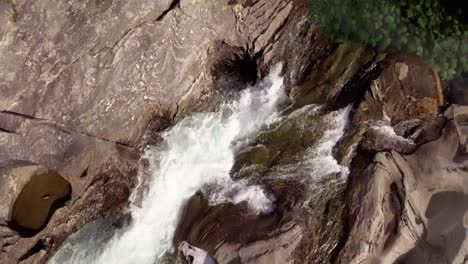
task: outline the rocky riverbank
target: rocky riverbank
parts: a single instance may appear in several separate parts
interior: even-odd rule
[[[191,113],[213,111],[226,99],[236,95],[239,90],[262,79],[276,62],[283,62],[286,89],[290,100],[283,105],[279,121],[263,129],[252,143],[238,151],[230,176],[261,186],[276,198],[275,212],[267,215],[253,215],[245,205],[222,204],[211,207],[201,193],[194,196],[187,205],[175,235],[174,248],[183,240],[206,251],[221,263],[464,263],[467,253],[468,136],[467,80],[462,78],[451,82],[441,81],[430,66],[415,58],[397,54],[378,54],[352,43],[335,44],[329,41],[308,21],[306,0],[231,0],[198,2],[189,0],[139,1],[65,1],[58,3],[46,1],[0,1],[0,151],[0,263],[45,263],[68,236],[97,219],[128,219],[129,197],[140,179],[147,179],[150,173],[148,163],[142,156],[145,146],[161,142],[160,133]],[[336,163],[304,163],[317,155],[310,152],[324,142],[324,138],[342,130],[332,145],[320,148]],[[31,206],[38,209],[33,218],[28,214]],[[25,223],[24,219],[35,219],[34,223]]]

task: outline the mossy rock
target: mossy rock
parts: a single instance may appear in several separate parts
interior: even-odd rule
[[[241,177],[245,174],[252,176],[252,173],[261,174],[263,168],[268,168],[274,166],[281,165],[294,164],[300,160],[305,150],[319,140],[323,132],[324,128],[321,117],[323,113],[322,108],[318,106],[310,105],[298,110],[259,133],[256,139],[253,143],[236,154],[235,163],[230,173],[236,177]],[[236,175],[240,171],[248,169],[239,174],[243,175]]]
[[[337,99],[347,86],[353,86],[352,82],[357,80],[353,80],[361,71],[365,72],[370,65],[379,60],[377,54],[361,45],[351,42],[346,42],[341,44],[322,61],[317,62],[317,67],[313,69],[307,80],[302,85],[293,87],[291,91],[291,96],[294,102],[288,110],[288,113],[307,105],[312,104],[324,104],[333,108],[332,104],[335,104]],[[355,91],[347,91],[349,102],[356,96],[360,95],[364,91],[365,87],[356,86],[351,88]]]

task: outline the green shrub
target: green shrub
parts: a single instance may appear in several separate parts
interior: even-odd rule
[[[310,11],[313,22],[319,26],[322,32],[330,36],[333,40],[340,42],[349,40],[358,42],[382,52],[391,52],[400,51],[420,56],[433,65],[445,79],[451,79],[464,72],[468,71],[468,35],[465,22],[462,22],[464,13],[461,9],[451,9],[447,8],[437,1],[431,0],[310,0]]]

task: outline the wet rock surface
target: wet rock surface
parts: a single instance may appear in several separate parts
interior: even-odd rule
[[[86,257],[97,253],[105,243],[111,239],[125,224],[125,219],[97,219],[85,225],[77,232],[67,237],[62,246],[60,251],[55,254],[51,260],[51,263],[64,263],[70,259],[75,254],[77,254],[77,248],[86,248],[87,250],[79,251],[80,256],[74,256],[85,261]]]
[[[441,88],[431,68],[417,59],[402,55],[380,55],[352,43],[332,44],[307,19],[308,2],[303,0],[141,1],[63,1],[59,3],[44,1],[0,1],[0,161],[22,160],[58,174],[71,186],[71,200],[54,212],[35,234],[26,236],[8,224],[12,194],[1,181],[0,197],[9,201],[0,206],[0,263],[45,263],[67,237],[73,243],[80,235],[68,236],[89,223],[81,232],[86,235],[97,229],[105,231],[104,237],[115,231],[109,219],[125,218],[131,193],[140,178],[149,178],[147,162],[141,158],[144,146],[161,142],[160,132],[192,112],[213,110],[227,97],[262,78],[276,62],[282,62],[289,103],[283,107],[279,121],[265,128],[250,145],[238,151],[231,176],[261,186],[275,198],[276,211],[266,215],[255,215],[244,205],[222,204],[211,207],[201,193],[191,198],[186,207],[174,239],[175,249],[183,240],[206,251],[220,263],[393,263],[464,263],[468,248],[466,236],[467,222],[467,113],[463,78]],[[303,162],[317,153],[309,151],[323,146],[322,138],[336,133],[343,124],[347,131],[330,149],[329,157],[339,161],[332,165]],[[330,122],[348,105],[348,122],[338,125]],[[457,103],[447,109],[446,103]]]
[[[465,153],[465,106],[454,105],[444,111],[439,108],[440,96],[431,68],[414,58],[390,56],[382,60],[382,69],[354,105],[345,134],[334,148],[333,155],[350,169],[326,174],[320,166],[331,166],[324,162],[311,167],[301,161],[308,149],[317,148],[321,138],[334,130],[330,128],[333,112],[323,106],[307,105],[294,111],[284,111],[281,119],[263,130],[251,145],[239,151],[231,175],[262,186],[277,199],[274,213],[260,222],[265,224],[274,219],[280,219],[269,226],[261,226],[253,232],[248,213],[233,214],[239,207],[217,206],[215,211],[189,203],[181,225],[185,233],[178,239],[186,239],[207,250],[223,263],[271,263],[281,258],[281,263],[408,263],[462,263],[467,250],[464,224],[466,212],[467,165],[468,157]],[[238,234],[239,224],[248,237],[228,234]],[[454,203],[453,211],[447,213],[443,207]],[[240,252],[265,252],[260,254],[244,255]],[[365,83],[369,75],[364,75],[360,83]],[[280,250],[275,241],[282,245]]]

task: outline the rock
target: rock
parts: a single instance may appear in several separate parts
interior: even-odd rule
[[[374,53],[349,43],[335,47],[320,35],[316,35],[316,40],[313,45],[314,52],[313,66],[304,70],[303,76],[290,93],[294,103],[283,112],[281,121],[271,125],[261,132],[251,145],[239,151],[236,156],[236,161],[231,171],[233,177],[246,179],[253,184],[261,185],[277,199],[275,212],[268,216],[253,216],[243,207],[226,204],[209,207],[203,197],[195,196],[187,205],[175,238],[175,246],[183,239],[198,247],[205,249],[219,261],[238,263],[265,263],[281,259],[285,263],[296,261],[298,263],[320,263],[332,261],[335,257],[334,250],[340,243],[341,231],[344,227],[343,216],[344,210],[342,193],[346,187],[340,179],[340,173],[332,173],[322,178],[314,178],[316,168],[307,167],[304,160],[307,149],[319,144],[320,139],[324,133],[339,133],[338,131],[324,132],[335,125],[336,115],[331,114],[327,120],[322,119],[331,109],[345,106],[360,97],[365,91],[365,85],[377,69],[376,63],[381,59]],[[310,105],[312,103],[326,103],[326,108]],[[258,227],[254,230],[250,229],[254,226]],[[329,79],[323,80],[323,75]],[[260,254],[254,252],[265,252]]]
[[[360,103],[359,110],[356,117],[359,121],[389,119],[392,126],[404,121],[415,119],[425,121],[434,119],[438,115],[439,97],[436,78],[433,75],[432,68],[423,62],[415,58],[406,56],[396,56],[386,58],[384,62],[383,70],[376,80],[372,81],[370,90],[366,92],[364,100]]]
[[[241,90],[246,88],[247,86],[255,84],[257,81],[257,65],[254,59],[250,56],[248,52],[239,47],[233,47],[223,42],[219,43],[215,43],[215,47],[213,48],[217,54],[211,66],[210,72],[214,79],[214,87],[222,93],[226,97],[236,95]]]
[[[371,259],[377,260],[381,263],[462,263],[468,251],[468,242],[464,220],[468,207],[468,174],[466,170],[468,163],[468,155],[458,151],[460,143],[455,121],[450,119],[445,125],[440,138],[422,145],[411,155],[401,155],[394,151],[378,153],[362,175],[354,174],[349,186],[362,186],[350,192],[347,201],[349,208],[347,215],[350,226],[344,237],[345,242],[339,252],[339,263],[359,262]],[[436,154],[436,159],[432,158]]]
[[[398,177],[411,181],[408,168],[392,160],[385,160],[385,153],[391,153],[396,157],[403,157],[399,153],[410,156],[420,154],[418,147],[447,137],[441,134],[448,120],[439,114],[439,93],[430,67],[414,58],[399,56],[386,58],[383,62],[383,68],[351,115],[351,126],[348,133],[335,148],[344,164],[348,164],[351,171],[348,182],[342,185],[338,177],[328,176],[320,180],[314,179],[304,180],[309,176],[305,162],[301,160],[305,149],[314,145],[324,132],[323,128],[332,121],[321,121],[327,108],[314,112],[311,106],[306,106],[294,111],[294,105],[301,107],[296,99],[289,110],[284,111],[282,119],[264,130],[253,144],[238,153],[231,175],[249,180],[253,183],[261,185],[278,199],[275,215],[287,216],[281,223],[279,230],[285,230],[289,226],[297,226],[302,234],[301,241],[288,249],[284,262],[313,263],[334,262],[347,263],[366,261],[370,263],[382,261],[382,256],[373,254],[353,255],[362,235],[353,235],[355,226],[370,227],[385,234],[379,236],[375,246],[385,252],[392,239],[393,230],[398,227],[398,217],[402,215],[401,192],[414,187],[416,181],[427,183],[423,175],[406,187],[383,176],[374,176],[390,172],[400,173]],[[242,255],[250,245],[263,242],[272,248],[264,252],[281,252],[273,246],[283,233],[278,231],[278,227],[262,230],[255,243],[251,244],[231,236],[229,242],[221,241],[208,245],[201,237],[215,238],[219,236],[210,232],[211,219],[218,215],[200,208],[187,205],[197,217],[190,224],[196,231],[185,237],[194,243],[208,249],[218,260],[222,259],[227,262],[241,263],[248,262],[249,258]],[[356,83],[365,83],[375,71],[371,70],[367,75],[351,74],[346,85],[337,86],[337,94],[347,94],[347,88]],[[386,206],[379,211],[391,212],[395,217],[382,220],[388,227],[382,231],[378,228],[384,224],[375,220],[378,216],[368,213],[376,208],[382,199]],[[272,262],[274,257],[268,253],[251,257],[258,261]],[[217,225],[216,234],[235,232],[227,225]],[[361,208],[362,196],[369,195],[369,207]],[[234,208],[221,207],[222,214],[229,215]],[[341,106],[340,99],[325,101],[331,105]],[[361,65],[372,68],[369,64],[375,63],[376,57]],[[327,97],[318,91],[311,91],[311,95]],[[370,197],[374,194],[387,196],[383,198]],[[248,222],[241,217],[235,217],[240,222]],[[263,251],[259,248],[251,247],[252,251]],[[294,90],[290,93],[294,99],[296,95]],[[339,81],[345,77],[336,75]],[[348,243],[352,243],[347,255]],[[278,179],[289,179],[283,182]],[[368,242],[373,245],[373,239]],[[341,98],[335,94],[334,98]],[[359,177],[365,174],[370,176]],[[335,84],[336,80],[329,83]]]
[[[213,109],[221,98],[214,88],[210,69],[217,57],[235,56],[240,49],[248,60],[239,60],[241,66],[245,65],[253,70],[241,71],[239,78],[254,82],[257,75],[265,75],[271,65],[285,58],[288,76],[299,76],[304,63],[313,52],[308,48],[311,44],[310,35],[314,30],[307,22],[305,2],[282,1],[276,0],[265,5],[263,1],[250,5],[241,2],[229,5],[227,0],[205,3],[186,1],[166,0],[154,3],[150,0],[130,2],[115,0],[100,4],[93,3],[53,5],[45,3],[31,3],[5,4],[6,19],[1,27],[6,38],[0,49],[3,58],[0,70],[8,77],[1,81],[3,95],[0,101],[0,111],[6,111],[49,121],[92,136],[133,146],[141,139],[150,120],[157,118],[172,120],[192,111]],[[216,45],[219,41],[233,48],[227,52],[216,52]],[[294,50],[285,49],[296,43]],[[20,32],[28,32],[24,37]],[[46,12],[46,16],[37,15]]]
[[[294,252],[302,238],[301,228],[296,225],[291,225],[290,221],[291,213],[278,211],[271,215],[259,216],[251,213],[246,206],[238,206],[230,204],[226,204],[209,207],[205,199],[200,194],[193,197],[187,206],[180,224],[176,233],[175,242],[176,246],[183,238],[189,239],[190,243],[202,248],[220,263],[267,263],[272,260],[283,261],[280,263],[288,263],[294,259]],[[280,203],[282,198],[278,196]],[[283,187],[288,188],[289,184]],[[284,199],[289,195],[285,194]]]
[[[32,237],[22,237],[17,233],[11,230],[8,225],[2,225],[0,219],[0,248],[4,249],[0,253],[0,262],[9,264],[28,259],[34,263],[43,263],[66,237],[88,222],[98,218],[121,216],[122,210],[127,206],[130,193],[136,183],[136,170],[138,165],[139,151],[133,148],[80,133],[44,120],[40,120],[10,113],[0,113],[0,126],[11,132],[0,132],[0,142],[2,150],[0,154],[0,160],[5,161],[12,159],[26,160],[30,163],[38,164],[64,176],[71,185],[73,192],[70,202],[63,207],[58,209],[51,217],[46,227]]]
[[[187,204],[176,234],[175,245],[180,241],[185,240],[194,245],[205,249],[221,263],[266,263],[276,261],[283,263],[322,263],[330,260],[330,251],[337,245],[342,225],[340,214],[343,209],[340,194],[344,188],[339,164],[332,168],[318,168],[311,161],[315,155],[327,155],[320,152],[332,153],[333,136],[338,141],[350,112],[349,108],[343,110],[330,112],[323,107],[313,105],[309,105],[284,116],[275,123],[264,128],[252,143],[236,153],[235,162],[230,174],[235,178],[242,178],[253,184],[261,186],[275,198],[275,211],[267,215],[256,215],[244,205],[222,204],[210,207],[201,193],[196,196]],[[320,165],[325,167],[330,165],[322,160],[334,159],[330,156],[319,156],[317,162],[322,161]],[[328,135],[326,143],[321,141],[322,135]],[[320,149],[319,154],[314,153],[315,149]]]
[[[116,233],[126,222],[122,220],[108,219],[97,219],[85,225],[77,232],[71,235],[64,241],[62,246],[58,252],[50,259],[48,263],[55,264],[64,263],[71,258],[72,255],[81,254],[77,258],[84,262],[90,263],[94,257],[98,254],[102,246],[113,237]]]
[[[446,92],[447,101],[448,101],[453,104],[464,105],[468,105],[468,74],[466,73],[464,74],[458,78],[449,82],[447,91]]]
[[[235,93],[264,76],[275,63],[283,61],[286,86],[293,104],[281,114],[282,123],[266,128],[255,143],[238,152],[232,174],[262,186],[276,198],[276,211],[269,215],[252,215],[244,205],[227,204],[211,206],[200,196],[194,196],[187,206],[175,236],[174,245],[186,240],[220,260],[247,263],[290,262],[301,263],[350,262],[361,258],[369,262],[380,260],[383,247],[408,252],[408,260],[421,253],[401,231],[395,241],[375,240],[377,244],[361,245],[370,223],[372,236],[395,238],[402,208],[410,209],[406,202],[411,201],[424,211],[427,204],[435,204],[420,221],[435,227],[427,239],[431,244],[441,244],[431,236],[439,234],[438,222],[448,222],[451,229],[447,234],[459,229],[461,205],[457,204],[452,220],[437,214],[438,204],[465,198],[448,187],[445,193],[425,197],[421,185],[439,192],[446,175],[452,175],[452,167],[443,165],[439,176],[426,175],[431,169],[431,148],[437,149],[442,157],[455,157],[453,187],[463,181],[458,175],[467,169],[459,164],[464,150],[464,113],[447,118],[439,116],[440,98],[436,79],[429,66],[414,58],[400,55],[383,57],[353,43],[336,44],[324,37],[308,19],[308,1],[302,0],[139,1],[110,0],[106,1],[62,1],[58,3],[39,1],[1,1],[0,6],[0,90],[0,161],[14,159],[32,162],[63,175],[72,186],[73,194],[69,203],[55,211],[47,225],[34,236],[23,237],[0,218],[0,263],[43,263],[70,234],[96,219],[119,219],[125,216],[129,197],[140,175],[143,183],[148,179],[148,165],[141,159],[145,145],[161,142],[160,132],[181,118],[194,112],[215,110],[227,94]],[[357,105],[352,112],[349,131],[332,152],[340,162],[335,166],[351,165],[351,175],[346,181],[336,172],[319,179],[312,177],[310,167],[295,167],[308,148],[318,143],[324,129],[319,115],[295,113],[317,103],[326,105],[320,115],[350,104]],[[382,120],[394,129],[397,135],[413,141],[418,149],[390,140],[381,140],[368,129]],[[443,148],[441,141],[450,139],[457,130],[459,154]],[[374,138],[364,154],[358,143],[364,135]],[[385,176],[385,168],[393,173],[394,185]],[[447,93],[458,99],[461,90],[457,88]],[[412,180],[409,166],[418,178],[410,184],[400,182]],[[447,243],[456,251],[460,243],[456,240]],[[380,211],[393,215],[381,221]],[[380,152],[374,160],[373,152],[390,151],[391,157]],[[408,166],[401,165],[400,158],[407,159]],[[408,192],[416,187],[415,199]],[[392,149],[404,153],[415,152],[405,157]],[[366,252],[365,248],[375,249],[376,254]],[[457,128],[447,132],[450,123]],[[389,228],[383,232],[378,227],[384,225]],[[397,260],[389,250],[388,258]],[[445,135],[438,139],[443,127]],[[445,250],[446,255],[458,257]],[[416,161],[423,162],[419,169]]]
[[[339,159],[350,164],[351,169],[344,198],[345,206],[343,213],[345,222],[340,241],[332,253],[334,263],[461,263],[466,252],[466,239],[458,234],[462,229],[463,216],[466,211],[464,194],[468,185],[465,179],[468,156],[458,149],[463,145],[463,129],[457,129],[457,123],[454,118],[457,106],[453,106],[442,116],[439,111],[440,94],[437,90],[437,82],[429,66],[413,58],[403,56],[393,56],[385,59],[382,73],[373,82],[355,111],[347,134],[341,142],[348,149],[359,140],[359,145],[351,159],[343,152],[339,151]],[[439,212],[441,204],[446,204],[454,203],[454,210],[442,216]],[[460,107],[461,120],[464,111]]]
[[[294,87],[291,92],[294,102],[290,109],[297,109],[309,104],[324,104],[336,109],[346,106],[362,95],[365,91],[365,84],[372,75],[371,72],[376,68],[377,62],[381,59],[373,52],[357,44],[351,43],[343,43],[335,49],[329,48],[319,48],[316,55],[324,57],[315,61],[311,72],[303,84]],[[316,45],[327,45],[326,41],[318,39]]]
[[[138,179],[137,175],[148,175],[143,161],[138,161],[146,144],[160,142],[159,133],[184,116],[193,112],[214,110],[223,99],[218,78],[236,72],[235,78],[221,80],[229,87],[246,85],[265,75],[273,64],[283,60],[287,84],[295,85],[307,75],[308,67],[304,67],[318,52],[312,48],[319,32],[307,21],[307,1],[233,1],[229,0],[200,2],[183,0],[145,1],[110,0],[54,3],[18,1],[0,2],[0,70],[1,74],[0,83],[0,161],[14,159],[30,161],[64,175],[73,188],[73,194],[70,203],[56,211],[45,228],[32,237],[22,238],[7,226],[0,223],[0,263],[24,262],[43,263],[57,248],[67,236],[94,219],[121,217],[128,205],[128,198]],[[228,69],[220,75],[210,69]],[[216,49],[220,42],[226,47],[221,51]],[[244,72],[244,64],[253,69]]]
[[[425,123],[422,120],[418,119],[409,119],[411,120],[406,120],[399,123],[393,127],[392,127],[396,135],[398,135],[404,137],[408,137],[419,127]]]
[[[325,113],[322,107],[309,105],[292,113],[281,121],[274,124],[259,133],[254,143],[237,153],[235,163],[231,171],[231,175],[236,178],[240,178],[247,174],[251,179],[257,174],[261,175],[263,170],[276,165],[281,165],[294,164],[300,161],[301,157],[307,149],[320,139],[327,125],[325,121],[321,119],[320,115]]]
[[[185,259],[188,264],[215,264],[217,263],[207,252],[202,249],[195,247],[192,246],[185,241],[184,241],[180,244],[179,249],[182,253],[184,255]]]
[[[0,164],[0,197],[1,201],[0,212],[0,217],[18,228],[22,231],[37,232],[45,226],[56,208],[60,207],[66,200],[70,199],[71,193],[70,183],[55,171],[46,169],[32,163],[23,161],[11,160]]]
[[[337,151],[337,159],[344,164],[350,164],[353,155],[349,155],[349,150],[355,149],[360,141],[359,147],[366,151],[374,152],[393,150],[406,154],[413,152],[419,145],[438,138],[446,120],[439,112],[439,93],[437,89],[437,81],[430,66],[416,58],[403,55],[389,55],[382,61],[380,66],[381,70],[375,78],[369,84],[369,89],[363,93],[362,98],[356,102],[357,106],[353,113],[348,130],[342,141],[343,147]]]
[[[256,241],[246,246],[241,247],[235,244],[225,244],[220,247],[217,252],[217,257],[218,263],[230,263],[234,264],[247,263],[252,263],[265,264],[272,263],[272,261],[279,263],[293,263],[294,259],[293,252],[300,242],[302,238],[301,229],[297,226],[296,226],[278,235],[274,236],[274,238],[260,241]],[[257,253],[262,252],[262,255]]]
[[[388,125],[384,124],[377,124],[364,133],[360,146],[363,150],[370,151],[378,152],[394,150],[400,153],[408,154],[412,152],[416,149],[416,144],[410,139],[397,135],[392,127]]]
[[[281,221],[287,217],[279,212],[269,215],[257,215],[249,211],[246,205],[221,204],[214,206],[209,206],[208,201],[199,193],[190,199],[185,209],[174,238],[174,245],[179,245],[182,241],[186,241],[195,246],[203,249],[216,258],[216,251],[219,246],[223,244],[234,244],[245,245],[252,241],[256,241],[268,238],[269,234],[279,228]]]
[[[285,69],[284,73],[286,86],[299,85],[310,72],[310,65],[314,62],[316,57],[322,56],[325,49],[324,46],[331,45],[331,43],[323,44],[323,38],[319,36],[319,33],[316,27],[312,25],[308,19],[308,2],[303,0],[295,1],[289,1],[276,0],[270,1],[260,0],[256,1],[244,0],[232,1],[233,7],[237,22],[237,26],[242,37],[240,46],[244,47],[249,53],[256,60],[260,77],[268,74],[272,65],[281,62],[285,65]]]
[[[452,105],[447,111],[445,115],[448,119],[453,120],[458,135],[459,141],[459,150],[463,153],[468,154],[468,138],[467,140],[468,134],[468,106]]]
[[[424,122],[418,119],[415,119],[401,122],[393,127],[394,130],[397,135],[405,137],[412,141],[417,145],[421,145],[422,144],[430,141],[435,140],[441,136],[441,132],[447,120],[445,116],[439,114],[437,117],[431,120]]]

